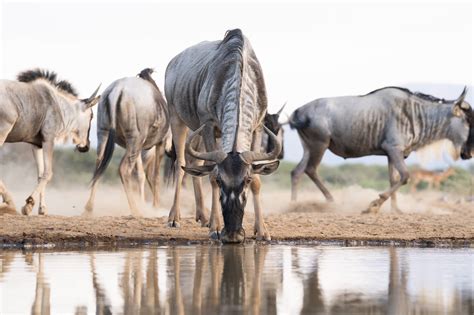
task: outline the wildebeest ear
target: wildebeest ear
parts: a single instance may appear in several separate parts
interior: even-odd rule
[[[187,173],[193,176],[204,176],[210,174],[214,169],[216,164],[209,164],[211,165],[207,165],[188,167],[182,166],[182,169]]]
[[[267,175],[272,173],[277,170],[278,167],[280,162],[278,160],[272,162],[257,164],[252,164],[252,169],[254,174]]]

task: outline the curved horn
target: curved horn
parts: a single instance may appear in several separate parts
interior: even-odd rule
[[[465,97],[467,93],[467,86],[465,86],[462,92],[458,98],[456,99],[455,104],[460,106],[462,109],[466,109],[467,110],[471,108],[466,104],[464,102]]]
[[[278,112],[275,114],[280,115],[281,114],[287,103],[288,102],[285,102]]]
[[[205,123],[198,128],[198,129],[191,133],[186,142],[185,149],[186,153],[187,153],[193,157],[199,159],[208,161],[212,161],[218,163],[222,162],[227,156],[227,154],[221,150],[218,150],[210,152],[200,152],[193,149],[193,141],[196,137],[202,130],[205,126]]]
[[[269,135],[269,139],[273,142],[274,146],[272,151],[267,153],[250,151],[242,152],[241,155],[242,159],[247,163],[250,164],[254,162],[266,160],[273,160],[277,158],[281,151],[282,147],[282,145],[277,136],[270,130],[265,126],[263,124],[263,127],[265,131]]]
[[[96,96],[101,86],[101,83],[100,83],[96,90],[93,93],[90,97],[85,100],[86,103],[92,101]]]

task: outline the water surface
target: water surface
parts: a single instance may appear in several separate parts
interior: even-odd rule
[[[0,314],[111,314],[229,314],[233,313],[276,314],[474,314],[474,249],[443,249],[311,246],[223,246],[202,246],[152,247],[104,251],[28,252],[0,251]]]

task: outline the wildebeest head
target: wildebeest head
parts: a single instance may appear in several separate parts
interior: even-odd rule
[[[186,172],[194,176],[203,176],[209,174],[214,177],[220,189],[220,201],[224,222],[221,238],[223,242],[232,243],[242,242],[245,238],[245,232],[242,225],[243,216],[247,200],[247,192],[254,174],[266,175],[275,171],[278,167],[280,161],[276,160],[281,150],[281,143],[278,141],[277,136],[264,126],[265,131],[269,134],[269,138],[273,143],[273,151],[266,153],[247,151],[242,153],[238,152],[232,152],[226,153],[221,150],[210,152],[198,152],[193,149],[193,141],[205,126],[203,125],[189,136],[186,145],[186,152],[195,158],[212,162],[207,165],[191,167],[182,167]]]
[[[279,122],[279,119],[281,114],[283,110],[286,105],[286,102],[280,109],[277,113],[273,114],[266,113],[265,117],[264,118],[264,125],[272,132],[276,135],[281,143],[282,146],[281,151],[277,158],[279,159],[283,159],[284,155],[283,138],[283,131],[282,126]],[[273,149],[274,144],[273,142],[269,142],[266,144],[266,148],[264,148],[266,152],[271,152]]]
[[[453,116],[462,120],[464,126],[467,125],[469,129],[468,136],[464,138],[461,148],[461,159],[468,159],[472,158],[472,152],[474,149],[474,113],[472,108],[470,104],[464,100],[467,92],[467,88],[465,87],[458,99],[454,101],[453,110],[452,109]]]
[[[100,96],[96,96],[100,87],[100,85],[89,98],[83,99],[78,99],[76,104],[75,104],[77,112],[76,123],[75,127],[72,131],[72,140],[79,152],[88,152],[90,145],[89,133],[90,134],[91,123],[93,116],[92,107],[98,103]]]

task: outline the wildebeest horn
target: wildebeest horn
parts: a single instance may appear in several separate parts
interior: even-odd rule
[[[288,102],[285,102],[278,112],[275,114],[280,115],[281,114],[287,103]]]
[[[193,149],[192,145],[193,143],[194,138],[200,133],[205,126],[205,124],[204,124],[199,128],[191,133],[186,142],[186,144],[185,149],[188,154],[195,158],[208,161],[212,161],[218,163],[222,162],[227,156],[227,154],[221,150],[218,150],[210,152],[199,152]]]
[[[93,100],[96,96],[101,86],[101,83],[100,83],[96,90],[93,93],[90,97],[84,100],[85,103],[87,103]]]
[[[469,105],[468,105],[464,103],[464,99],[467,93],[467,86],[465,86],[461,94],[457,99],[455,102],[455,104],[459,104],[462,109],[468,109],[470,108]]]
[[[272,151],[267,153],[250,151],[242,152],[241,155],[242,159],[247,163],[250,164],[254,162],[266,160],[273,160],[277,158],[281,151],[282,147],[282,145],[275,134],[265,126],[262,126],[269,136],[269,141],[273,142],[274,146]]]

